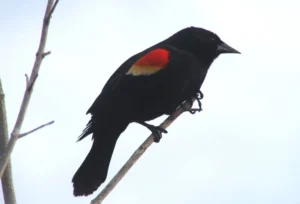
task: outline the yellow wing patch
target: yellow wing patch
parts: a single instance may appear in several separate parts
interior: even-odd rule
[[[145,66],[133,65],[126,74],[129,75],[137,76],[142,75],[150,75],[155,73],[161,70],[162,67],[160,66]]]

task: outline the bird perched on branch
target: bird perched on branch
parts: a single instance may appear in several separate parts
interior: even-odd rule
[[[167,133],[165,129],[150,124],[146,122],[154,119],[165,114],[169,115],[177,109],[184,101],[191,100],[193,97],[197,99],[199,105],[199,109],[192,109],[186,110],[192,113],[202,110],[200,100],[203,96],[200,90],[202,84],[212,63],[220,54],[229,53],[241,53],[225,43],[214,33],[202,28],[192,27],[188,27],[181,30],[164,40],[136,54],[125,61],[113,74],[106,83],[101,92],[87,112],[91,114],[91,118],[78,140],[81,140],[92,133],[93,143],[91,149],[84,161],[75,174],[72,180],[74,189],[73,194],[76,196],[86,196],[93,193],[106,179],[110,161],[117,141],[121,133],[126,129],[129,124],[134,122],[143,125],[153,133],[155,142],[159,142],[162,133]]]

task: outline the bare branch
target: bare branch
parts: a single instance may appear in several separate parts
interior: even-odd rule
[[[0,160],[0,178],[2,178],[3,173],[9,160],[9,159],[17,140],[18,140],[23,122],[26,114],[27,108],[31,98],[33,87],[37,78],[40,67],[41,64],[43,59],[43,55],[45,48],[48,31],[50,20],[51,15],[53,12],[58,2],[58,0],[56,0],[55,4],[53,4],[53,0],[48,0],[48,1],[45,13],[44,18],[41,34],[40,42],[31,74],[29,80],[29,85],[26,89],[24,94],[23,99],[17,119],[15,125],[11,134],[11,137],[3,154]]]
[[[102,202],[113,189],[126,174],[129,170],[142,155],[153,142],[153,134],[151,134],[139,147],[123,166],[119,171],[99,194],[96,198],[91,201],[91,204],[101,204]],[[186,102],[179,108],[162,123],[159,126],[165,129],[173,123],[186,109],[191,107],[191,104],[188,102]],[[193,99],[192,103],[196,100],[194,99]]]
[[[0,154],[1,156],[4,151],[7,143],[9,139],[8,134],[7,120],[5,102],[5,97],[1,82],[1,78],[0,80]],[[12,172],[10,158],[9,159],[8,163],[1,180],[3,192],[4,202],[8,204],[16,204],[16,200],[12,176]]]
[[[54,121],[51,121],[38,127],[32,130],[25,133],[20,134],[19,137],[20,138],[21,138],[30,134],[40,129],[45,127],[54,123]]]

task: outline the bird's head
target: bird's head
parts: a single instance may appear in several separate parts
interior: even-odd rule
[[[192,53],[203,60],[205,59],[209,60],[213,60],[221,54],[241,54],[241,53],[227,44],[221,40],[219,36],[212,32],[208,30],[201,28],[191,26],[193,27],[188,27],[183,29],[179,31],[173,35],[168,39],[169,43],[176,47],[187,51]]]

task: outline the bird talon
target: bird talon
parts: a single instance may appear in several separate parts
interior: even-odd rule
[[[191,113],[192,114],[194,114],[198,111],[199,112],[203,109],[199,108],[189,108],[185,110]]]
[[[159,126],[155,126],[155,128],[157,128],[160,132],[165,133],[167,133],[167,130]]]
[[[197,92],[197,97],[196,98],[200,100],[203,99],[204,95],[200,90]]]
[[[140,121],[136,122],[148,128],[152,133],[154,138],[154,142],[159,143],[159,142],[162,137],[162,133],[168,133],[167,130],[159,126],[155,126],[150,124],[148,124],[144,122],[138,122]]]
[[[164,128],[157,126],[152,126],[150,130],[152,133],[154,138],[154,142],[159,143],[159,142],[162,137],[162,133],[167,133],[167,132]]]
[[[153,135],[154,139],[153,139],[155,143],[159,143],[159,142],[162,137],[161,133],[153,133]]]
[[[191,108],[186,108],[185,112],[186,111],[187,111],[191,113],[192,114],[196,114],[194,113],[202,111],[202,105],[200,100],[202,99],[204,95],[203,94],[200,90],[199,90],[196,95],[195,100],[197,101],[198,105],[199,108],[193,108],[189,107]],[[193,105],[192,100],[191,98],[190,100],[191,106]],[[192,98],[194,98],[193,96]]]

